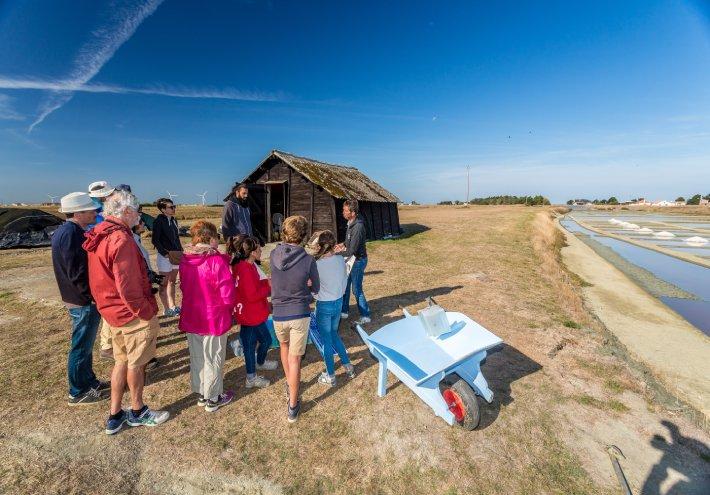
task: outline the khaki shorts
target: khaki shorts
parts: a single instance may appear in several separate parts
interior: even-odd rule
[[[137,318],[122,326],[118,327],[110,326],[113,344],[113,354],[116,362],[127,363],[129,367],[134,368],[142,366],[148,363],[151,359],[155,357],[156,351],[157,338],[160,327],[156,316],[149,321],[143,320]]]
[[[275,333],[280,344],[289,344],[289,355],[302,356],[305,354],[310,322],[310,316],[304,318],[286,321],[273,321]]]

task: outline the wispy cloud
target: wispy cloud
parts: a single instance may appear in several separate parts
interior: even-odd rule
[[[24,116],[15,111],[12,105],[12,99],[8,96],[0,93],[0,120],[13,120],[18,121],[26,119]]]
[[[117,9],[112,13],[111,20],[108,24],[92,32],[92,37],[80,50],[74,61],[72,70],[67,78],[63,82],[69,87],[80,87],[87,84],[113,56],[118,49],[133,35],[142,22],[156,10],[163,0],[148,0],[122,8]],[[40,112],[38,116],[28,129],[30,131],[42,122],[51,113],[60,108],[72,98],[75,89],[53,89],[52,92],[40,107]]]
[[[245,91],[234,88],[190,88],[185,86],[158,84],[141,87],[129,87],[118,85],[95,83],[80,83],[70,80],[48,80],[33,78],[15,78],[0,76],[0,89],[22,89],[47,90],[59,93],[65,92],[70,94],[75,92],[158,95],[183,98],[197,98],[220,99],[251,101],[279,101],[285,99],[281,93],[270,93]]]

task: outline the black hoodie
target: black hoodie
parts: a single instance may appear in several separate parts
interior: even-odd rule
[[[270,254],[271,281],[272,289],[273,319],[283,321],[302,317],[310,313],[310,304],[313,300],[312,293],[318,293],[320,289],[320,283],[315,259],[306,253],[303,247],[290,244],[281,243]],[[306,284],[310,278],[311,288]]]

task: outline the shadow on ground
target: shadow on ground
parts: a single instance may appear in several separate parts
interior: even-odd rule
[[[707,494],[710,490],[710,446],[699,440],[683,436],[675,423],[664,419],[661,423],[670,433],[670,442],[661,435],[654,435],[650,443],[653,448],[660,450],[663,454],[660,460],[652,468],[642,487],[640,494],[644,495]],[[684,460],[688,451],[692,452],[700,458],[702,466],[694,466]]]
[[[416,223],[402,224],[401,226],[403,233],[394,240],[400,240],[408,238],[427,231],[432,230],[428,226]]]
[[[480,430],[489,426],[497,419],[502,406],[510,404],[514,399],[511,393],[511,385],[514,381],[541,370],[542,366],[512,346],[505,344],[491,353],[481,368],[494,394],[493,404],[486,404],[482,401]],[[462,288],[461,285],[439,287],[421,291],[410,291],[371,300],[369,304],[373,315],[373,322],[366,325],[366,331],[370,333],[386,325],[403,317],[397,310],[410,305],[421,303],[430,297],[434,298],[446,295]],[[185,341],[185,346],[159,357],[161,365],[149,375],[150,383],[156,383],[189,374],[189,352]],[[378,363],[371,355],[354,329],[351,321],[341,319],[340,334],[359,375]],[[244,389],[245,371],[243,361],[239,366],[228,371],[225,375],[225,388],[240,389],[239,399],[259,389]],[[343,374],[339,373],[337,387],[323,387],[317,382],[318,374],[302,383],[302,390],[309,389],[314,386],[322,387],[323,391],[317,395],[317,401],[322,401],[347,386],[348,381]],[[190,393],[165,407],[171,412],[171,416],[176,417],[187,407],[194,405],[196,398],[195,394]],[[182,332],[176,331],[159,336],[159,347],[175,344],[184,339]],[[322,357],[313,345],[309,345],[303,359],[303,366],[323,362]],[[281,381],[284,377],[283,371],[280,367],[269,378],[274,382]],[[316,405],[316,400],[303,403],[303,413]],[[401,383],[398,379],[389,387],[388,391],[397,388]],[[278,351],[272,349],[270,359],[278,359]],[[226,360],[236,359],[228,348]],[[377,385],[373,382],[373,393]]]
[[[481,368],[494,395],[492,403],[488,404],[483,400],[478,400],[481,407],[481,420],[478,429],[484,429],[494,423],[500,413],[501,408],[513,402],[514,398],[511,392],[511,384],[517,380],[532,374],[542,369],[540,364],[510,345],[505,343],[489,354]]]

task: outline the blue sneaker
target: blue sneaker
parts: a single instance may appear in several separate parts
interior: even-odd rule
[[[297,421],[299,413],[300,413],[301,403],[300,399],[299,399],[295,407],[293,409],[290,405],[289,401],[288,408],[288,413],[287,418],[289,423],[293,423],[293,422]]]
[[[172,309],[174,316],[180,315],[181,311],[181,307],[180,306],[176,306]]]
[[[157,426],[165,422],[169,417],[169,411],[153,411],[146,406],[145,405],[139,415],[135,415],[131,409],[128,413],[127,422],[131,427],[146,426],[152,427]]]
[[[125,410],[122,410],[120,418],[114,419],[109,418],[107,421],[105,432],[108,435],[112,435],[118,433],[123,427],[123,426],[127,421],[128,416]]]

